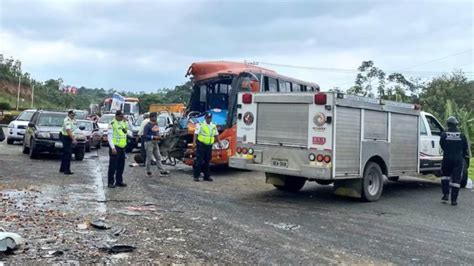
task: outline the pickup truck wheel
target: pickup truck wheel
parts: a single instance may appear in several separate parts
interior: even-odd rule
[[[85,149],[81,148],[83,149],[79,149],[75,151],[75,160],[78,161],[82,161],[84,157],[85,153]]]
[[[32,139],[30,140],[29,157],[32,159],[36,159],[38,156],[35,145],[35,141]]]
[[[11,139],[7,138],[7,144],[12,145],[14,143],[14,139]]]
[[[399,176],[391,176],[393,177],[388,177],[388,180],[395,182],[399,181]]]
[[[380,198],[383,190],[383,175],[380,167],[377,163],[373,162],[369,162],[365,168],[362,183],[362,199],[369,202],[376,201]]]
[[[335,181],[331,180],[315,180],[316,183],[322,185],[329,185],[333,183]]]
[[[273,185],[278,189],[283,191],[292,192],[297,192],[302,189],[306,181],[307,180],[299,177],[288,177],[285,181],[284,185]]]
[[[29,149],[26,145],[26,141],[24,140],[23,139],[23,144],[22,153],[25,154],[29,154]]]

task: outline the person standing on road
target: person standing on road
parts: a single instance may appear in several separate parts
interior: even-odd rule
[[[205,121],[197,124],[194,135],[193,142],[193,146],[196,147],[196,157],[193,166],[193,171],[194,181],[199,181],[199,177],[202,171],[204,175],[203,181],[214,181],[210,176],[210,161],[212,157],[212,147],[215,141],[221,146],[220,142],[218,138],[218,131],[216,125],[212,121],[212,113],[206,113],[205,117]]]
[[[170,172],[164,169],[163,165],[161,161],[161,156],[158,141],[160,140],[159,131],[159,127],[157,123],[157,113],[153,111],[150,115],[149,123],[144,127],[144,134],[146,154],[146,164],[147,176],[150,177],[152,176],[151,167],[151,163],[153,156],[156,160],[156,164],[160,172],[160,176],[166,176],[170,174]]]
[[[443,150],[442,173],[441,181],[442,185],[443,201],[448,201],[450,192],[451,192],[451,205],[456,206],[463,170],[464,164],[464,160],[469,157],[467,139],[457,128],[458,122],[456,118],[451,116],[447,120],[448,129],[440,135],[440,145]]]
[[[76,125],[75,114],[73,110],[69,110],[67,116],[64,120],[60,134],[60,138],[62,142],[63,147],[63,151],[61,163],[59,172],[63,173],[66,175],[71,175],[74,173],[70,169],[71,160],[72,156],[72,145],[77,143],[75,139],[74,132],[76,129]]]
[[[124,187],[128,186],[123,182],[123,175],[125,163],[125,150],[127,143],[127,124],[124,120],[124,116],[121,110],[117,110],[114,118],[111,122],[108,128],[108,142],[110,147],[109,152],[110,160],[109,158],[108,179],[108,188],[114,188],[115,186]]]
[[[143,132],[144,134],[144,129],[147,124],[148,124],[150,120],[149,117],[149,113],[145,113],[143,116],[143,120],[140,125],[139,132],[138,130],[138,134],[140,137],[141,146],[140,149],[140,154],[142,161],[143,162],[139,164],[145,167],[146,157],[145,138]]]

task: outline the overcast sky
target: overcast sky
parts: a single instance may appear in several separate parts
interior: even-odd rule
[[[0,53],[21,60],[23,69],[31,73],[35,79],[43,80],[62,77],[66,85],[109,88],[132,91],[152,91],[165,87],[171,88],[186,81],[185,72],[192,62],[213,60],[252,61],[301,66],[342,69],[356,69],[363,60],[373,60],[375,64],[387,72],[394,71],[409,71],[406,76],[429,78],[433,74],[461,69],[474,79],[473,51],[474,43],[474,1],[315,1],[247,1],[153,1],[149,0],[133,1],[101,1],[95,0],[73,1],[38,1],[0,0]],[[296,78],[319,83],[323,90],[337,86],[345,88],[353,84],[355,72],[311,70],[260,64],[282,74]]]

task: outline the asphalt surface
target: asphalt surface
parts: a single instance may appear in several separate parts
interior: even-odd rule
[[[47,232],[23,221],[21,225],[7,217],[12,208],[5,205],[6,200],[0,201],[0,207],[7,215],[0,215],[1,227],[7,230],[21,232],[33,248],[11,255],[0,257],[0,261],[20,263],[30,259],[47,263],[72,261],[120,264],[124,262],[200,263],[297,264],[323,263],[420,264],[472,264],[474,257],[474,194],[472,190],[461,189],[458,207],[442,203],[439,180],[433,181],[402,176],[399,182],[386,181],[382,197],[378,202],[364,203],[354,199],[335,196],[331,187],[308,182],[301,192],[294,194],[279,191],[264,182],[263,173],[221,168],[212,168],[214,182],[192,182],[191,168],[181,164],[175,167],[166,166],[171,172],[171,177],[158,177],[157,169],[153,178],[147,178],[143,167],[126,167],[125,178],[128,188],[105,189],[108,158],[107,149],[94,150],[81,162],[73,161],[72,169],[76,174],[67,177],[58,173],[60,159],[56,156],[47,155],[38,160],[32,160],[21,153],[21,144],[9,145],[0,143],[0,193],[16,200],[22,196],[13,193],[24,190],[41,191],[39,199],[25,213],[45,207],[67,213],[66,218],[52,220],[50,228],[59,223],[57,242],[48,245],[65,250],[64,255],[51,258],[44,248]],[[77,230],[77,224],[98,217],[105,219],[112,227],[109,231],[89,229]],[[132,244],[138,248],[132,253],[109,254],[98,251],[100,245]],[[109,232],[118,228],[125,228],[127,232],[115,237]]]

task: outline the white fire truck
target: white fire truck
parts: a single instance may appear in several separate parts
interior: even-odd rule
[[[237,115],[237,140],[236,155],[229,160],[231,167],[265,172],[267,182],[282,190],[297,191],[303,187],[306,181],[315,181],[320,184],[334,184],[335,194],[361,198],[366,201],[377,201],[382,194],[384,177],[395,182],[400,176],[435,172],[439,171],[442,158],[439,142],[439,137],[443,129],[439,122],[432,115],[420,111],[418,105],[409,104],[328,92],[306,93],[245,93],[238,94]]]

